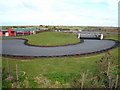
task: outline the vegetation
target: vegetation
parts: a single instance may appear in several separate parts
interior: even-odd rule
[[[89,87],[94,88],[109,88],[114,89],[112,88],[117,88],[119,87],[118,80],[118,73],[119,75],[118,70],[118,64],[116,64],[115,59],[111,53],[107,52],[109,53],[107,53],[98,61],[97,61],[96,65],[99,66],[95,68],[97,68],[96,72],[92,73],[87,71],[88,72],[84,72],[82,73],[82,77],[79,79],[75,79],[74,82],[74,86],[76,86],[78,88],[91,88]]]
[[[55,58],[35,59],[25,60],[27,59],[19,59],[7,58],[3,57],[2,59],[3,67],[3,88],[21,88],[66,88],[104,88],[113,87],[111,88],[119,87],[118,78],[117,78],[120,73],[116,73],[117,69],[119,69],[118,72],[120,69],[120,68],[117,68],[119,63],[118,62],[119,59],[118,54],[118,48],[114,49],[114,50],[107,52],[96,55],[83,57],[69,57]],[[106,34],[105,38],[109,39],[107,38],[118,40],[117,34]],[[18,80],[17,78],[18,75]]]
[[[120,35],[120,33],[117,34],[113,33],[109,34],[111,33],[106,33],[108,34],[104,34],[105,39],[109,39],[118,40],[120,41],[119,39]]]
[[[2,29],[17,28],[35,28],[40,29],[53,30],[57,29],[58,31],[58,29],[61,30],[80,30],[81,29],[87,31],[111,31],[115,32],[119,31],[118,28],[119,27],[101,27],[87,26],[57,26],[43,25],[38,25],[36,26],[2,26]]]
[[[63,45],[76,43],[80,42],[80,38],[79,40],[75,34],[66,33],[58,32],[43,32],[45,33],[40,33],[28,36],[24,36],[12,37],[4,38],[2,39],[6,39],[19,38],[28,39],[28,43],[34,45],[43,45],[45,46],[54,45],[52,46],[57,45]]]
[[[0,89],[2,89],[2,57],[0,57]]]

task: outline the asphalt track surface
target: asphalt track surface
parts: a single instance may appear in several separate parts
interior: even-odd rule
[[[79,44],[67,46],[53,47],[38,47],[25,45],[25,40],[19,39],[7,39],[5,40],[0,40],[1,43],[2,41],[2,53],[0,53],[2,56],[6,56],[21,57],[54,57],[69,56],[80,55],[84,55],[94,53],[100,53],[106,51],[107,51],[114,48],[119,45],[118,41],[112,40],[103,40],[89,39],[85,39]]]

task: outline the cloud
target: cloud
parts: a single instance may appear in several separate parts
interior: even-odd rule
[[[106,26],[104,25],[111,26],[117,26],[117,5],[117,1],[119,0],[1,0],[0,5],[0,25],[7,25],[30,24],[42,24],[49,25],[47,24],[62,25],[85,25],[90,26],[88,25],[103,26],[101,25]]]

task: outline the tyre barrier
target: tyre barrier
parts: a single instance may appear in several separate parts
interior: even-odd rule
[[[115,48],[120,45],[120,42],[116,40],[108,39],[105,40],[111,40],[115,42],[115,43],[116,44],[111,47],[107,49],[93,52],[85,53],[79,54],[65,55],[51,56],[16,56],[7,54],[3,54],[0,56],[6,57],[20,59],[28,59],[41,58],[46,58],[59,57],[57,58],[62,57],[72,57],[85,56],[93,55],[101,53],[106,52]],[[24,42],[25,44],[29,41],[25,39],[21,39],[26,41]],[[81,41],[84,42],[83,38]],[[41,45],[40,47],[42,47]],[[46,45],[45,47],[47,47]],[[38,47],[38,46],[37,45],[37,47]]]

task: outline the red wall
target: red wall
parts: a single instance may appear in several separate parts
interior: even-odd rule
[[[33,33],[30,32],[18,32],[17,35],[29,35]]]

